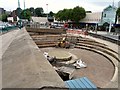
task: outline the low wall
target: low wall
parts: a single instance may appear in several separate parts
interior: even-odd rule
[[[115,39],[105,36],[92,33],[89,33],[89,35],[94,37],[97,38],[98,38],[109,41],[118,45],[120,45],[120,40],[118,39],[119,40]]]
[[[33,32],[41,34],[66,34],[66,30],[62,29],[58,29],[52,28],[53,29],[47,28],[36,28],[26,27],[26,30],[29,32]]]

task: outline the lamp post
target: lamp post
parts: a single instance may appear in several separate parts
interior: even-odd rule
[[[95,29],[97,35],[97,30],[98,24],[96,22]]]
[[[47,17],[47,21],[48,19],[48,4],[46,4],[47,11],[46,9]],[[46,28],[48,26],[48,22],[46,22]]]
[[[110,34],[111,30],[112,24],[110,20],[109,31]]]
[[[46,6],[47,10],[46,8],[47,17],[48,19],[48,5],[47,3]]]

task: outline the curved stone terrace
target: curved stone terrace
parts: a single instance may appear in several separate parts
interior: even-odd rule
[[[94,38],[90,36],[79,35],[75,36],[68,35],[67,34],[68,38],[72,44],[70,49],[61,48],[57,48],[55,47],[60,38],[61,38],[67,35],[62,35],[37,35],[32,34],[30,38],[29,34],[26,31],[24,27],[23,29],[15,31],[14,32],[16,33],[8,35],[12,38],[1,36],[4,38],[1,40],[7,40],[2,42],[3,44],[3,50],[1,62],[2,64],[1,71],[2,75],[2,88],[33,88],[52,87],[56,87],[65,88],[64,82],[57,73],[56,71],[55,73],[55,68],[46,59],[43,54],[45,52],[55,52],[64,51],[70,53],[74,58],[71,59],[74,60],[81,59],[87,64],[87,68],[75,69],[75,67],[71,64],[66,66],[73,70],[69,77],[69,79],[73,79],[83,77],[88,77],[97,87],[102,88],[118,88],[118,65],[119,61],[118,54],[119,54],[117,48],[118,46],[112,43],[96,38]],[[9,43],[6,47],[5,43]],[[64,66],[63,62],[60,64]]]
[[[67,35],[67,38],[69,38],[71,42],[72,41],[72,40],[76,42],[72,42],[74,44],[74,48],[68,49],[62,49],[64,51],[66,51],[70,53],[75,55],[78,59],[81,59],[86,62],[88,66],[87,68],[77,69],[76,71],[76,68],[70,76],[70,79],[73,79],[85,76],[90,78],[98,87],[103,88],[118,88],[118,64],[120,61],[118,55],[119,54],[117,48],[118,47],[117,45],[107,41],[102,40],[97,38],[97,39],[90,36],[78,35],[77,36],[72,34],[73,35]],[[62,48],[55,48],[55,46],[59,40],[59,38],[66,37],[66,35],[43,35],[44,36],[43,38],[41,34],[40,37],[39,35],[31,35],[31,36],[42,52],[55,52],[53,53],[60,51],[61,49]],[[42,44],[40,43],[44,41],[44,44]],[[42,39],[40,41],[39,37]],[[75,68],[71,66],[69,66],[72,68]],[[44,37],[46,38],[45,40]],[[48,38],[45,37],[50,37]],[[48,43],[45,43],[46,42]]]

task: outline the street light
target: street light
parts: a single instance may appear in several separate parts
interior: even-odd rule
[[[48,4],[46,4],[47,10],[46,9],[47,16],[48,18]]]
[[[113,23],[110,19],[109,29],[109,33],[110,33],[113,25]]]

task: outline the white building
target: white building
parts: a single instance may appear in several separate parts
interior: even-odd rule
[[[13,17],[8,17],[7,20],[13,22],[14,22],[14,21]],[[17,21],[19,21],[19,18],[17,16]]]
[[[115,24],[116,22],[116,14],[117,8],[114,6],[109,5],[109,6],[104,9],[102,13],[102,17],[101,22],[102,25],[105,23],[111,24],[109,23]]]
[[[118,9],[120,6],[120,0],[118,3]],[[120,24],[120,18],[118,18],[118,24]]]
[[[5,12],[4,8],[0,8],[0,15],[5,13]]]
[[[118,7],[120,7],[120,0],[118,3]]]
[[[44,23],[48,22],[47,17],[32,17],[33,22]]]

